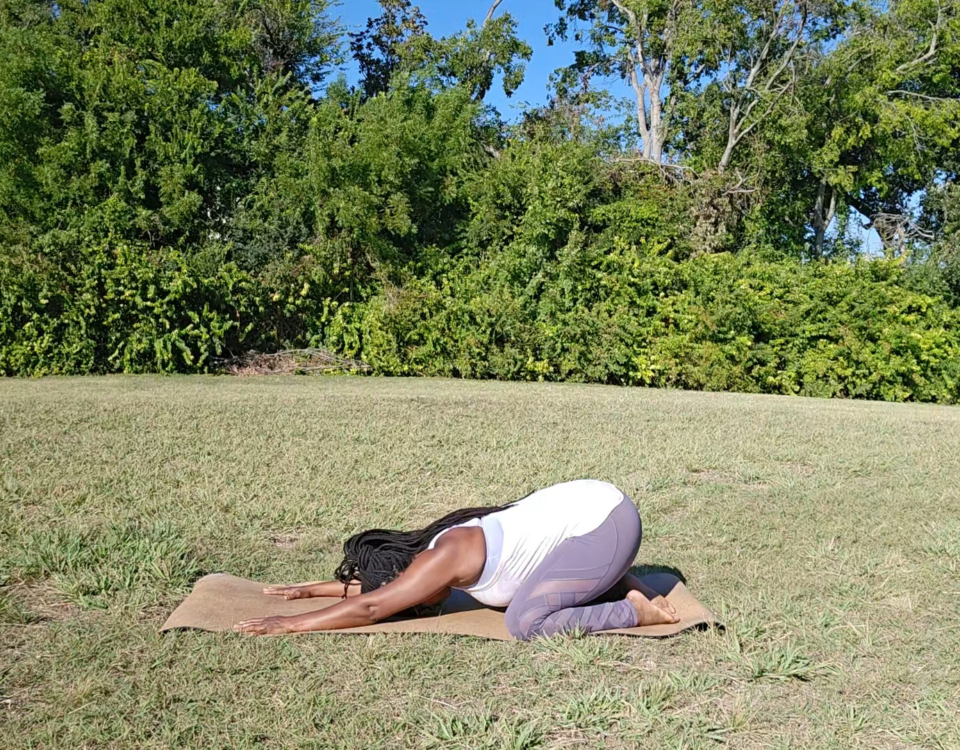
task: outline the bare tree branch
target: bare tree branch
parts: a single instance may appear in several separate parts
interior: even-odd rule
[[[622,0],[612,0],[613,4],[621,13],[627,17],[628,21],[633,29],[635,36],[639,39],[641,35],[641,28],[635,12],[623,4]]]
[[[648,57],[645,47],[645,35],[648,31],[648,16],[646,10],[641,17],[622,0],[610,0],[627,21],[633,49],[628,52],[628,60],[632,67],[628,76],[637,100],[638,128],[643,139],[645,158],[655,162],[661,161],[667,135],[664,117],[664,99],[662,91],[676,34],[676,21],[680,0],[674,0],[668,13],[667,24],[661,37],[664,48],[658,57]]]
[[[648,156],[647,150],[649,146],[649,131],[645,106],[644,89],[637,76],[636,67],[633,63],[632,55],[631,54],[630,77],[631,85],[635,93],[637,110],[637,117],[638,125],[644,145],[645,155]]]
[[[899,74],[907,71],[911,68],[929,61],[936,55],[937,51],[938,37],[942,22],[942,6],[939,0],[937,0],[937,19],[935,23],[931,25],[933,32],[929,46],[926,52],[913,60],[903,64],[898,67],[895,72]]]
[[[788,6],[792,4],[792,0],[786,0],[781,5],[778,11],[773,27],[766,39],[764,46],[755,62],[751,68],[744,86],[745,91],[753,87],[754,80],[759,73],[769,55],[771,46],[779,30]]]
[[[483,23],[481,27],[481,30],[491,21],[497,9],[501,4],[503,0],[494,0],[489,8]]]
[[[935,238],[934,233],[924,229],[917,224],[913,217],[907,214],[874,213],[869,216],[870,222],[867,226],[875,229],[880,237],[885,248],[888,248],[905,260],[910,243],[920,242],[925,243],[932,242]]]
[[[726,74],[721,84],[722,88],[731,95],[734,89],[730,83],[733,73],[733,43],[731,42],[727,49],[727,53],[725,63]]]
[[[754,60],[740,93],[731,100],[727,142],[718,166],[719,173],[725,171],[736,147],[757,125],[772,114],[778,102],[795,88],[796,74],[793,63],[796,52],[802,40],[808,19],[808,11],[804,0],[784,0],[778,9],[761,51]],[[793,43],[780,57],[778,63],[759,87],[755,85],[769,62],[774,41],[783,29],[787,11],[791,7],[800,9],[800,17],[793,29]],[[766,101],[768,105],[761,117],[753,117],[754,110],[762,101]],[[792,73],[788,81],[777,85],[788,67]]]
[[[945,97],[939,97],[926,95],[915,92],[908,91],[897,89],[886,91],[886,94],[891,95],[899,94],[905,96],[910,96],[933,102],[949,102],[960,103],[960,99]]]
[[[836,210],[837,191],[834,187],[830,187],[830,196],[828,206],[824,206],[828,183],[823,178],[819,184],[811,222],[814,229],[814,244],[816,257],[822,257],[826,232],[833,220]]]
[[[764,88],[768,91],[772,84],[792,61],[797,48],[802,39],[803,34],[808,18],[806,7],[804,7],[801,16],[801,20],[793,43],[787,53],[784,55],[780,65],[774,73],[769,78]]]

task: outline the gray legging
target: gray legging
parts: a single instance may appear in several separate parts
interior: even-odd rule
[[[588,604],[607,592],[627,573],[637,554],[641,540],[641,522],[636,508],[629,498],[625,498],[598,528],[587,534],[565,540],[546,556],[519,589],[506,611],[506,622],[509,632],[516,638],[525,640],[538,635],[548,636],[576,628],[591,632],[637,626],[637,613],[632,604],[624,598],[614,602]]]

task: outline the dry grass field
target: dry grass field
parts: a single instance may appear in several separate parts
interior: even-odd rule
[[[0,381],[0,748],[700,748],[726,743],[735,748],[960,747],[960,408],[578,386],[337,377],[119,378]],[[279,583],[330,576],[344,537],[364,527],[419,525],[459,506],[504,503],[541,486],[582,476],[614,481],[638,502],[645,525],[638,565],[666,565],[682,571],[695,594],[724,617],[729,628],[659,641],[609,636],[502,643],[433,635],[305,636],[258,639],[193,632],[158,635],[157,628],[198,577],[217,570]]]

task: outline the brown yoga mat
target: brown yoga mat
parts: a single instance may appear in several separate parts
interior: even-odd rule
[[[341,600],[334,598],[317,598],[289,600],[261,593],[265,584],[224,574],[211,574],[198,580],[192,592],[168,618],[160,632],[186,628],[213,631],[229,631],[240,621],[270,615],[295,615],[327,607]],[[330,633],[360,633],[403,632],[455,634],[502,640],[511,640],[502,610],[486,608],[463,592],[455,591],[442,605],[438,614],[426,617],[385,620],[376,624],[348,629],[324,631]],[[695,627],[720,626],[714,615],[695,598],[677,577],[664,573],[657,573],[642,577],[642,581],[662,595],[673,604],[681,618],[679,623],[654,625],[604,631],[608,633],[650,637],[667,637]]]

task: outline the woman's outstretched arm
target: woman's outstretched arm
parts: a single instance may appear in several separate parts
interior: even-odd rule
[[[319,597],[333,597],[340,598],[356,596],[361,593],[361,584],[355,581],[348,585],[345,592],[344,584],[339,581],[329,581],[325,582],[310,582],[286,585],[269,586],[263,589],[264,594],[281,596],[288,600],[295,599]]]
[[[440,545],[436,548],[420,553],[397,579],[379,589],[346,599],[330,607],[296,616],[276,616],[252,619],[236,624],[235,631],[250,635],[264,635],[349,628],[373,624],[416,605],[433,600],[460,579],[461,559],[452,545]]]

